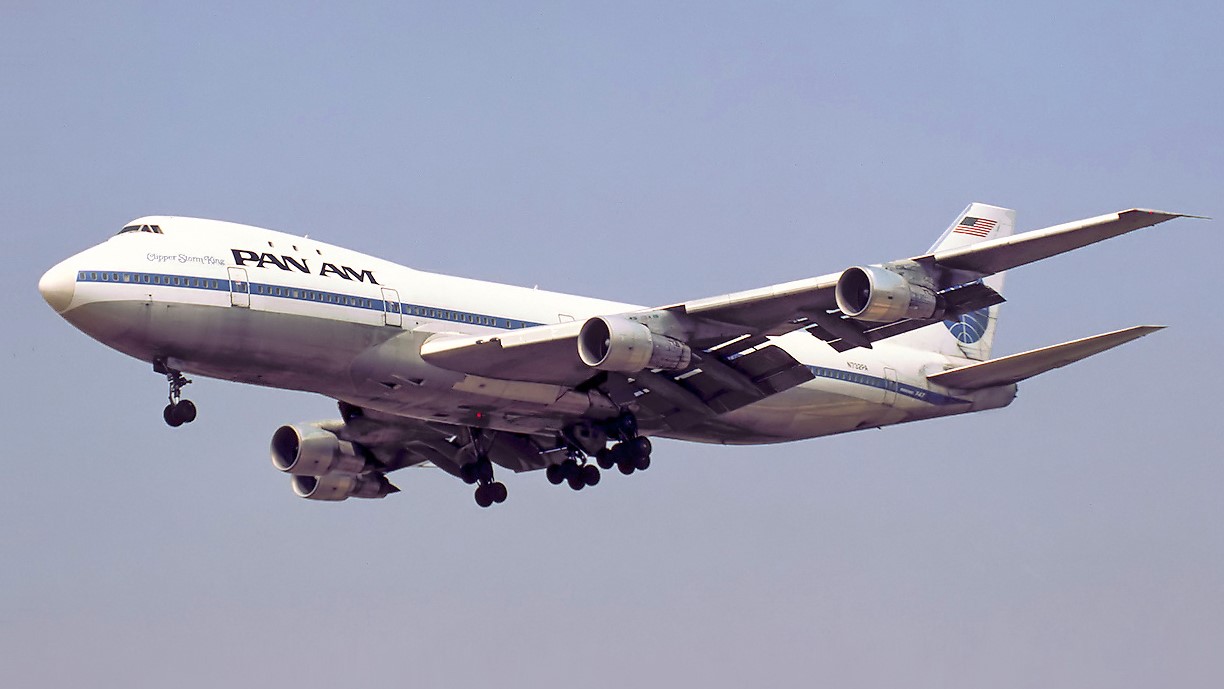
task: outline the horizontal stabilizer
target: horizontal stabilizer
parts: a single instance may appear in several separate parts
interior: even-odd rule
[[[1108,350],[1159,330],[1165,326],[1137,326],[1129,328],[965,366],[928,376],[928,380],[947,387],[972,390],[1015,383]]]

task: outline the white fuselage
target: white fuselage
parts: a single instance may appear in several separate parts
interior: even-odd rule
[[[435,333],[494,334],[515,329],[638,310],[632,305],[423,272],[321,242],[265,229],[217,221],[161,216],[138,219],[132,223],[161,230],[125,232],[70,258],[49,271],[40,289],[58,295],[55,307],[71,324],[107,345],[143,361],[165,360],[179,370],[216,378],[319,393],[351,404],[412,418],[523,432],[553,432],[589,411],[589,396],[554,386],[482,378],[437,368],[419,359],[420,343]],[[706,442],[743,443],[777,442],[1004,406],[1014,398],[1015,385],[972,392],[950,391],[927,382],[926,375],[971,362],[885,342],[839,354],[823,342],[800,330],[773,341],[816,374],[813,380],[683,432],[651,431],[655,434]]]

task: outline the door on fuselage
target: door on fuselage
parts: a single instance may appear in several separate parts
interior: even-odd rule
[[[244,268],[234,267],[228,267],[231,301],[231,305],[235,307],[246,308],[250,308],[250,284],[247,279],[247,273]]]
[[[897,398],[898,384],[897,372],[894,368],[884,368],[885,378],[885,394],[884,403],[891,406],[895,404]]]
[[[384,307],[384,324],[391,326],[400,327],[402,324],[402,309],[397,290],[389,288],[383,287],[382,292]]]

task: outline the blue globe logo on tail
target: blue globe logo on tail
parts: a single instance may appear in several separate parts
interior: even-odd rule
[[[985,333],[989,322],[989,308],[969,312],[954,320],[945,320],[944,324],[958,341],[964,344],[974,344],[981,340]]]

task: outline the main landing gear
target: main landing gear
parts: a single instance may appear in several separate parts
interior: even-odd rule
[[[637,436],[628,440],[617,443],[609,449],[601,451],[596,458],[599,465],[606,470],[611,469],[614,465],[623,475],[629,475],[637,471],[645,471],[650,467],[652,446],[650,440],[644,436]]]
[[[504,502],[507,498],[508,492],[506,486],[502,483],[494,480],[493,467],[487,455],[488,451],[488,444],[482,442],[483,436],[475,427],[472,431],[471,445],[476,460],[460,465],[460,476],[467,484],[478,484],[474,494],[475,501],[481,508],[486,508],[495,503],[499,504]]]
[[[546,469],[546,478],[554,485],[559,485],[564,482],[568,483],[572,490],[581,490],[587,486],[595,486],[600,482],[601,476],[599,469],[595,465],[585,463],[585,456],[578,452],[571,450],[568,454],[566,459],[560,463],[549,465]]]
[[[169,402],[163,411],[163,419],[170,427],[177,427],[195,420],[197,416],[196,406],[189,400],[181,398],[181,389],[192,382],[180,371],[170,368],[164,359],[156,359],[154,363],[154,371],[165,375],[169,385]]]
[[[554,486],[565,482],[575,491],[598,484],[601,478],[600,469],[609,470],[615,466],[624,475],[649,469],[652,446],[648,437],[638,435],[637,419],[630,412],[625,412],[609,424],[595,442],[599,447],[593,452],[596,465],[588,463],[587,455],[592,451],[591,443],[594,436],[589,432],[577,432],[573,429],[563,435],[567,445],[567,459],[546,468],[546,477]],[[606,447],[608,437],[619,439],[610,447]]]

